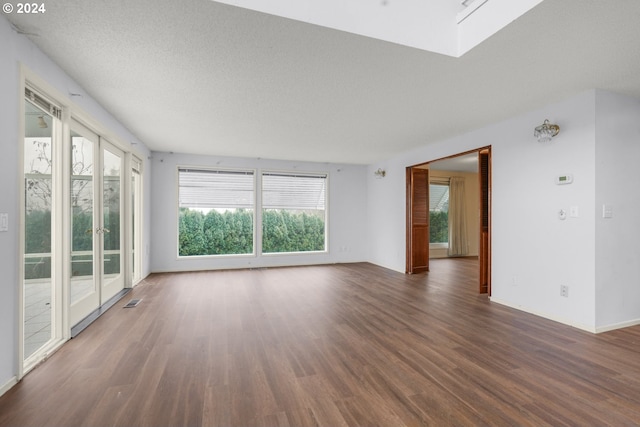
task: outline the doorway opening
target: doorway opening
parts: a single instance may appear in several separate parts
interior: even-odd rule
[[[409,275],[429,271],[429,260],[433,258],[477,257],[479,266],[479,293],[490,293],[490,199],[491,187],[490,162],[491,150],[490,146],[407,167],[407,230],[406,271]]]

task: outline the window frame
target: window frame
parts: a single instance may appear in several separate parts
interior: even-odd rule
[[[260,203],[259,235],[260,255],[265,257],[284,256],[296,256],[314,254],[327,254],[329,251],[329,236],[330,208],[329,204],[330,196],[330,173],[327,171],[304,171],[281,169],[262,169],[260,173],[259,185]],[[263,185],[263,178],[265,174],[298,176],[305,177],[324,177],[325,182],[324,195],[324,249],[315,251],[272,252],[264,252],[263,243],[263,213],[264,209],[263,204],[263,196],[264,192]]]
[[[258,214],[257,181],[258,171],[253,168],[222,168],[213,166],[177,165],[175,174],[176,179],[176,248],[175,246],[177,260],[187,260],[213,258],[245,257],[255,257],[259,250],[257,243],[259,237],[258,230]],[[252,252],[235,254],[213,254],[191,255],[180,255],[180,211],[181,207],[180,198],[180,174],[181,170],[190,170],[208,171],[224,173],[240,173],[244,172],[248,175],[251,173],[253,194],[251,200],[253,208],[252,231],[252,237],[253,241],[252,248]]]

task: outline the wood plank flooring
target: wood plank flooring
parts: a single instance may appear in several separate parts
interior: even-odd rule
[[[477,294],[477,261],[468,259],[432,261],[430,274],[407,276],[365,263],[340,265],[152,275],[126,297],[143,299],[136,308],[122,309],[126,301],[115,306],[0,398],[0,426],[421,426],[425,425],[558,426],[640,425],[640,326],[594,335],[489,302],[486,296]]]

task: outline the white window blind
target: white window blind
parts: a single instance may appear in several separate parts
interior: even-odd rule
[[[448,212],[449,200],[449,187],[448,183],[444,184],[431,184],[429,187],[430,211],[441,211]]]
[[[179,168],[179,207],[214,209],[237,209],[241,208],[248,209],[253,209],[254,203],[254,171],[235,171],[200,169]]]
[[[262,209],[271,209],[308,210],[324,210],[326,203],[326,194],[327,174],[299,174],[266,172],[262,174]]]

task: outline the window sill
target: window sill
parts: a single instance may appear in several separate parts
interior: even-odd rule
[[[449,247],[448,243],[430,243],[430,249],[448,249]]]

